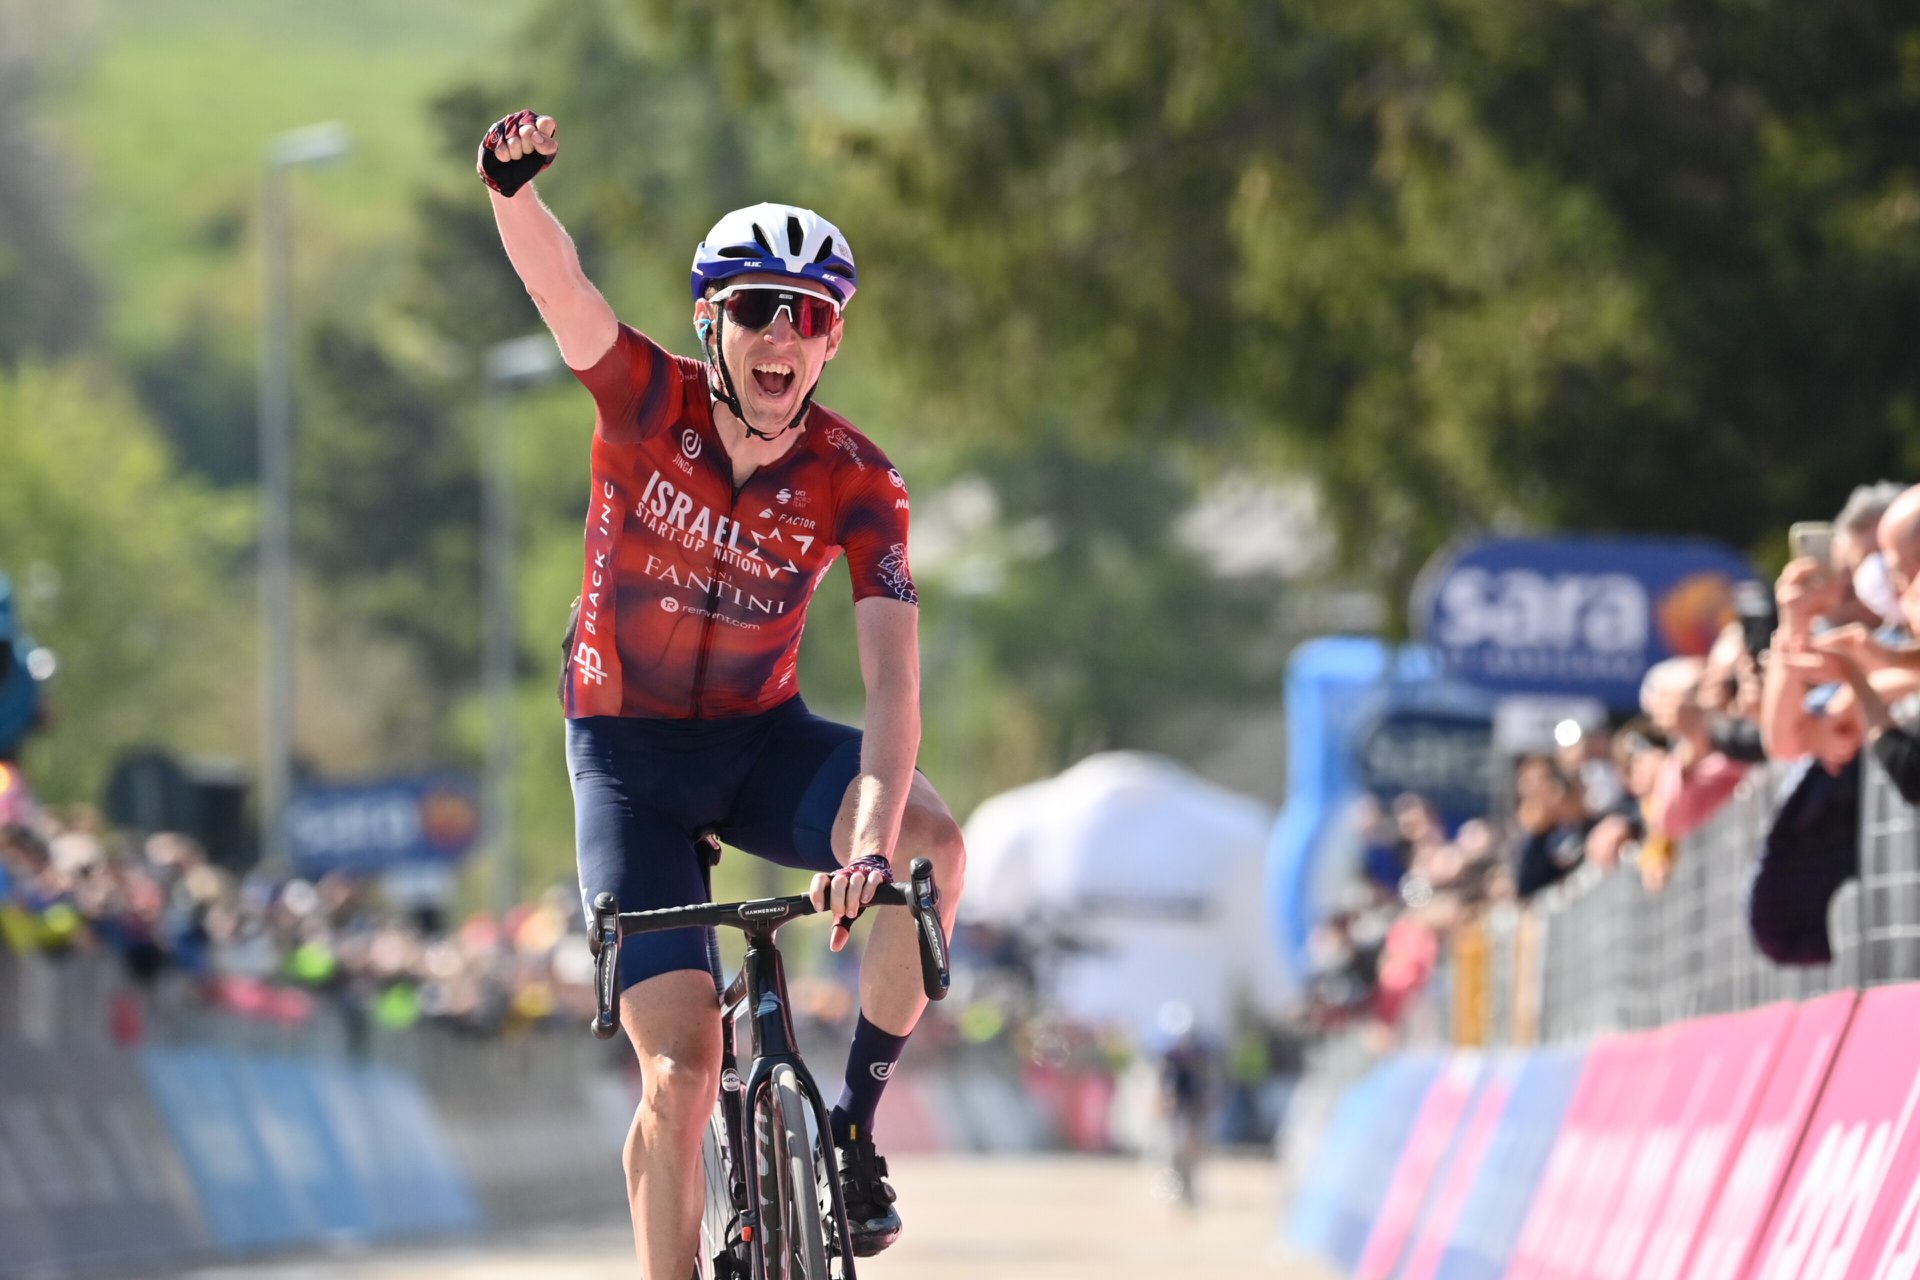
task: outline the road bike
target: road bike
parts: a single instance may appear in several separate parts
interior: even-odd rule
[[[818,913],[808,896],[793,896],[622,913],[612,893],[600,893],[594,901],[590,940],[596,967],[597,1012],[590,1029],[603,1040],[619,1030],[617,956],[622,938],[638,932],[687,927],[734,927],[746,934],[747,950],[740,970],[729,983],[722,980],[717,947],[710,939],[709,957],[722,1012],[722,1066],[719,1092],[703,1143],[705,1198],[694,1280],[857,1280],[826,1107],[797,1047],[776,933],[789,920]],[[906,907],[914,916],[924,992],[932,1001],[944,998],[950,982],[947,941],[937,910],[938,894],[930,861],[915,859],[907,886],[882,884],[869,905]],[[750,1061],[744,1078],[738,1065],[736,1024],[746,1022]],[[708,835],[700,840],[703,866],[709,873],[719,857],[719,841]]]

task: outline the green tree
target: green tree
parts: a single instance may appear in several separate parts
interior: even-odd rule
[[[26,751],[30,774],[44,795],[56,801],[91,800],[119,749],[150,744],[239,755],[250,741],[255,667],[249,659],[252,592],[236,588],[238,557],[251,536],[252,515],[244,501],[219,495],[179,474],[157,432],[123,388],[98,366],[27,366],[0,382],[0,563],[22,587],[24,625],[60,659],[52,691],[53,725]]]
[[[306,346],[310,393],[298,457],[295,514],[301,562],[335,592],[352,596],[387,633],[407,641],[419,651],[432,691],[444,698],[471,685],[479,659],[480,525],[478,432],[472,429],[472,386],[403,364],[381,343],[334,319],[315,325]]]
[[[0,0],[0,91],[0,115],[16,124],[5,180],[0,182],[0,366],[26,357],[53,358],[83,349],[94,335],[98,307],[96,283],[71,242],[67,212],[74,175],[61,150],[44,134],[39,106],[48,82],[58,78],[72,58],[65,48],[70,21],[18,0]]]
[[[865,0],[758,1],[722,7],[642,0],[656,20],[691,31],[729,70],[736,103],[804,118],[806,138],[889,248],[916,261],[910,307],[937,362],[971,356],[970,395],[1069,401],[1112,430],[1173,430],[1204,445],[1243,434],[1320,480],[1348,559],[1402,600],[1410,574],[1461,526],[1516,520],[1585,527],[1703,532],[1747,543],[1786,520],[1831,508],[1849,483],[1920,461],[1920,247],[1920,16],[1893,0],[1817,6],[1747,1],[1295,0],[1126,5],[937,0],[902,10]]]

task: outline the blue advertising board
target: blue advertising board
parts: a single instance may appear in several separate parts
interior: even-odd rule
[[[1349,1273],[1358,1263],[1426,1094],[1444,1066],[1441,1055],[1409,1054],[1388,1059],[1348,1089],[1336,1105],[1331,1122],[1311,1160],[1313,1171],[1291,1213],[1286,1235],[1292,1246],[1324,1257]]]
[[[1696,540],[1595,537],[1492,538],[1443,554],[1424,572],[1413,603],[1414,622],[1457,678],[1496,692],[1596,697],[1618,709],[1636,707],[1641,677],[1650,666],[1673,655],[1704,655],[1721,628],[1735,617],[1734,586],[1755,576],[1743,557],[1720,544]]]
[[[1583,1049],[1548,1049],[1529,1053],[1454,1224],[1436,1280],[1496,1280],[1504,1276],[1538,1185],[1585,1064]]]
[[[306,785],[298,790],[286,808],[287,833],[295,863],[302,875],[317,876],[333,871],[373,873],[409,865],[457,863],[472,850],[480,834],[480,806],[472,779],[457,774],[442,773],[349,784]]]
[[[1331,1257],[1343,1199],[1365,1145],[1387,1077],[1386,1067],[1379,1067],[1343,1089],[1335,1101],[1328,1122],[1295,1175],[1300,1185],[1291,1205],[1284,1235],[1291,1247],[1322,1258]]]
[[[1277,941],[1292,978],[1302,985],[1313,968],[1308,949],[1313,928],[1330,904],[1343,896],[1358,869],[1359,833],[1353,826],[1353,801],[1369,787],[1368,770],[1414,763],[1403,758],[1406,739],[1376,742],[1373,736],[1387,723],[1489,722],[1492,696],[1447,677],[1435,652],[1422,646],[1392,646],[1374,637],[1333,636],[1301,643],[1289,659],[1286,678],[1287,801],[1269,843],[1266,891]],[[1377,751],[1371,763],[1362,754],[1370,743]]]
[[[290,1245],[310,1238],[311,1228],[302,1206],[288,1188],[258,1132],[232,1057],[216,1049],[192,1047],[153,1047],[140,1052],[141,1070],[191,1179],[213,1240],[224,1252],[244,1253]]]
[[[1360,743],[1361,772],[1366,789],[1386,806],[1403,793],[1418,794],[1434,806],[1451,829],[1468,819],[1484,816],[1489,811],[1492,771],[1493,727],[1489,716],[1409,708],[1388,711]]]
[[[236,1055],[231,1061],[250,1107],[249,1115],[269,1161],[298,1213],[306,1236],[324,1239],[355,1239],[372,1235],[374,1218],[367,1204],[367,1191],[353,1175],[332,1122],[319,1097],[314,1078],[324,1067],[317,1063],[276,1055]]]

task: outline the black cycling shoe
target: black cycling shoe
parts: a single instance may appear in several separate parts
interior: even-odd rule
[[[858,1257],[871,1257],[886,1249],[898,1239],[904,1224],[894,1206],[897,1194],[885,1180],[888,1171],[886,1159],[878,1155],[871,1139],[862,1137],[837,1145],[840,1185],[848,1222],[853,1252]]]

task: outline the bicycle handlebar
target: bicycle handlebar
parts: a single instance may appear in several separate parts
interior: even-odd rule
[[[747,930],[767,928],[799,917],[822,913],[806,895],[765,898],[732,903],[691,905],[640,912],[621,913],[613,894],[605,891],[595,897],[588,942],[596,963],[597,1012],[589,1027],[597,1038],[610,1039],[619,1027],[617,958],[621,942],[626,935],[674,928],[731,926]],[[914,917],[924,992],[930,1000],[943,1000],[951,984],[947,938],[938,911],[939,896],[930,860],[915,858],[906,887],[896,883],[879,885],[869,905],[905,906]]]

